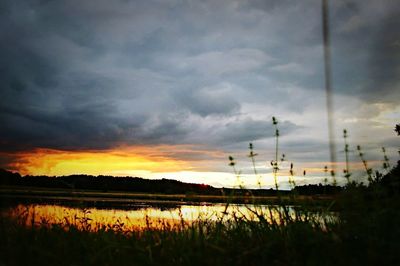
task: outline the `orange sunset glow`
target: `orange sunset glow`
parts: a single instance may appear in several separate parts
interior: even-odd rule
[[[121,146],[105,150],[70,150],[72,151],[42,148],[10,154],[3,153],[2,156],[13,158],[7,165],[8,170],[16,171],[23,175],[36,175],[58,176],[78,174],[122,176],[135,176],[154,179],[168,178],[193,183],[206,183],[219,187],[223,186],[232,187],[243,185],[250,187],[258,187],[259,182],[262,187],[273,186],[273,176],[268,165],[259,160],[258,165],[259,171],[265,171],[255,176],[247,160],[246,155],[242,154],[239,163],[241,168],[240,181],[227,164],[227,154],[217,150],[208,150],[199,145],[160,145],[156,146]],[[301,183],[304,178],[302,170],[306,170],[307,179],[313,176],[322,177],[330,176],[329,172],[324,174],[324,165],[330,165],[330,162],[309,162],[296,165],[293,178]],[[283,162],[280,170],[277,174],[279,183],[287,181],[289,174],[289,162]],[[362,162],[352,162],[349,167],[355,171],[363,170]],[[345,166],[345,162],[336,162],[336,169],[341,172]],[[225,165],[224,172],[215,171],[215,165]],[[371,161],[371,165],[379,166],[379,161]]]
[[[102,151],[64,151],[52,149],[39,149],[18,153],[15,161],[9,164],[9,167],[16,170],[24,175],[47,175],[54,176],[75,174],[108,175],[123,175],[124,173],[147,172],[172,172],[186,170],[190,170],[192,167],[189,162],[168,157],[164,154],[166,150],[170,150],[185,149],[184,147],[160,146],[154,149],[147,147],[124,147]]]

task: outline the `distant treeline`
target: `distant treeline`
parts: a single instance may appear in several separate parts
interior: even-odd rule
[[[321,184],[310,184],[301,186],[297,186],[294,188],[294,192],[301,195],[306,195],[325,194],[334,194],[338,193],[343,190],[343,188],[339,186],[328,185],[324,185],[320,183]]]
[[[162,180],[153,180],[136,177],[123,177],[82,175],[57,176],[53,177],[45,176],[22,176],[18,173],[14,173],[1,169],[0,172],[0,184],[5,185],[37,187],[49,188],[70,189],[95,190],[104,192],[111,191],[143,192],[150,193],[181,194],[189,193],[207,194],[217,194],[221,190],[208,185],[184,183],[176,180],[160,179]]]
[[[106,192],[111,191],[141,192],[146,193],[181,194],[218,195],[229,195],[234,189],[236,195],[240,194],[244,195],[265,196],[275,196],[278,192],[272,189],[243,189],[221,188],[216,188],[209,185],[186,183],[175,180],[165,179],[160,179],[154,180],[135,177],[125,177],[81,175],[58,176],[54,177],[44,176],[22,176],[18,173],[14,173],[0,168],[0,185],[34,187],[53,188],[62,189],[72,189],[93,190]],[[312,185],[298,186],[293,190],[298,194],[305,195],[328,194],[338,193],[342,188],[329,185],[317,184],[319,185]],[[286,194],[290,191],[279,191],[282,194]]]

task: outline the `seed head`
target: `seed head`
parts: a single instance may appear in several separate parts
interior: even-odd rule
[[[236,164],[233,157],[231,156],[228,157],[230,162],[229,165],[230,166],[234,166]]]

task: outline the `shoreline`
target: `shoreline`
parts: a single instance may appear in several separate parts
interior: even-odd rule
[[[31,187],[24,187],[0,186],[0,198],[2,202],[19,202],[17,201],[45,204],[45,203],[54,204],[66,203],[74,205],[95,207],[127,209],[141,204],[156,205],[200,205],[221,203],[238,204],[264,204],[269,205],[301,203],[301,204],[322,205],[328,204],[335,201],[335,197],[324,195],[297,195],[294,199],[291,195],[275,196],[227,195],[202,195],[189,193],[187,194],[171,194],[149,193],[123,192],[119,191],[111,192],[105,192],[90,190],[67,190]]]

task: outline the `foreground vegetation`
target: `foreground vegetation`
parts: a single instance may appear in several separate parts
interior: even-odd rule
[[[299,198],[298,190],[293,189],[291,194],[283,196],[277,193],[278,206],[272,207],[279,213],[276,217],[267,211],[254,213],[259,220],[251,220],[235,214],[228,218],[215,221],[200,219],[192,223],[187,223],[182,219],[180,224],[176,226],[165,224],[161,227],[153,227],[149,225],[143,230],[124,231],[117,220],[113,227],[90,228],[90,216],[80,220],[81,224],[49,224],[44,221],[38,226],[34,224],[27,226],[23,217],[16,221],[8,217],[2,217],[0,227],[0,265],[398,265],[400,245],[400,163],[385,175],[372,172],[363,157],[360,147],[358,147],[360,157],[365,167],[369,182],[368,186],[350,182],[351,174],[347,165],[344,172],[348,182],[346,187],[337,191],[335,197],[330,198],[330,204],[319,204],[320,208],[312,208]],[[279,132],[276,128],[276,157],[272,162],[275,178],[279,169],[278,152],[278,140]],[[388,170],[388,159],[384,152],[384,169]],[[289,197],[296,208],[289,207],[288,202],[284,197]],[[234,158],[230,157],[230,163],[236,173]],[[253,148],[250,144],[250,157],[254,163]],[[336,214],[335,219],[330,219],[332,209]],[[346,142],[345,151],[347,156],[348,146]],[[291,164],[290,174],[292,178],[293,173]],[[279,185],[275,182],[277,192]],[[274,125],[278,124],[274,118]]]
[[[188,225],[183,220],[181,225],[174,227],[166,225],[160,229],[149,227],[142,231],[126,231],[118,230],[118,224],[113,228],[99,228],[97,232],[93,232],[88,229],[80,230],[73,225],[67,227],[58,225],[34,227],[27,227],[17,222],[6,219],[1,219],[0,265],[167,265],[342,265],[394,265],[398,263],[400,246],[400,220],[399,165],[386,175],[377,177],[375,182],[368,187],[349,184],[337,199],[345,207],[339,213],[339,219],[331,222],[327,219],[323,222],[305,214],[304,210],[298,209],[294,215],[288,214],[287,208],[281,209],[279,218],[268,219],[268,213],[260,214],[260,221],[252,221],[234,216],[228,221],[214,221],[200,220]]]

